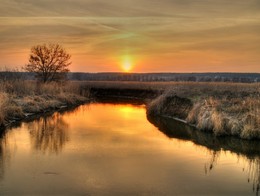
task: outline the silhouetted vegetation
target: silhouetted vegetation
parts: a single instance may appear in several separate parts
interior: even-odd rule
[[[34,46],[31,48],[31,52],[29,60],[29,63],[25,66],[25,70],[29,72],[35,73],[36,79],[44,83],[48,82],[65,80],[66,78],[66,74],[69,70],[68,67],[71,63],[69,61],[71,57],[60,44],[50,44],[48,45],[44,44],[42,45],[38,45]]]

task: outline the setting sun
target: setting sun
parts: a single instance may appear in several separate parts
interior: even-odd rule
[[[128,72],[133,68],[133,64],[131,58],[128,56],[124,56],[122,60],[122,65],[121,65],[124,72]]]
[[[125,72],[129,72],[130,71],[132,66],[131,63],[126,61],[126,62],[123,63],[123,69]]]

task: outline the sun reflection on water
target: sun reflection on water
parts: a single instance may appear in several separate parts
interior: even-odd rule
[[[91,104],[78,107],[76,110],[62,114],[56,113],[48,117],[25,123],[20,127],[11,129],[3,137],[5,142],[0,143],[0,179],[3,183],[5,190],[14,191],[28,190],[39,192],[55,190],[64,191],[64,187],[69,187],[72,193],[78,193],[79,188],[85,193],[106,193],[110,191],[114,193],[148,193],[172,195],[174,193],[183,194],[198,193],[218,193],[222,190],[226,193],[233,193],[233,190],[250,192],[251,184],[256,194],[259,190],[259,178],[260,160],[257,154],[258,144],[253,148],[254,143],[234,140],[218,140],[211,135],[195,131],[175,122],[161,119],[149,119],[153,124],[149,123],[146,119],[145,107],[121,104],[117,105],[109,104]],[[8,146],[13,144],[17,145],[15,153]],[[224,180],[227,184],[213,184]],[[55,174],[55,180],[49,177]],[[227,171],[229,172],[228,181],[226,177]],[[41,176],[48,173],[48,178]],[[24,168],[34,171],[27,172]],[[14,186],[17,182],[21,186]],[[23,179],[27,176],[26,181],[18,179]],[[242,185],[237,188],[237,184]],[[33,186],[33,190],[29,188]]]

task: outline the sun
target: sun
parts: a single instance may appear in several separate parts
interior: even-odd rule
[[[131,59],[130,56],[126,55],[128,56],[124,56],[122,59],[121,63],[121,67],[124,72],[129,72],[131,69],[132,71],[133,65],[132,57]]]
[[[123,62],[123,63],[122,67],[125,72],[129,72],[131,70],[132,66],[131,62],[127,61]]]

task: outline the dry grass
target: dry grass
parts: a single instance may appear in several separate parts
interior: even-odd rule
[[[13,118],[21,118],[23,115],[23,113],[21,109],[13,100],[12,96],[11,96],[6,93],[1,92],[0,95],[0,125],[6,122],[8,119]]]
[[[196,125],[199,129],[206,130],[211,130],[217,135],[235,135],[240,137],[246,139],[260,138],[260,105],[258,97],[247,97],[243,99],[241,97],[239,103],[238,100],[239,98],[230,99],[222,98],[214,98],[210,97],[204,101],[197,101],[194,105],[187,118],[188,122]]]
[[[148,105],[147,110],[148,114],[163,115],[181,118],[194,125],[199,129],[207,131],[211,131],[216,135],[234,135],[244,139],[260,139],[260,84],[243,84],[221,83],[176,83],[162,95]],[[168,112],[172,110],[179,110],[182,104],[174,104],[171,106],[168,103],[167,107],[172,107],[171,109],[164,110],[166,100],[174,96],[180,97],[178,99],[188,98],[193,104],[186,118],[173,112]],[[171,102],[174,103],[176,98],[172,98]]]
[[[71,83],[69,82],[65,84],[52,83],[44,84],[40,84],[33,81],[17,80],[9,81],[0,81],[0,126],[7,124],[13,120],[22,118],[28,113],[35,113],[46,112],[55,109],[59,108],[65,105],[73,105],[84,102],[87,98],[80,95],[80,87],[78,83]]]
[[[7,97],[6,93],[0,93],[0,124],[4,122],[5,120],[5,116],[6,106],[8,101],[8,97]]]

